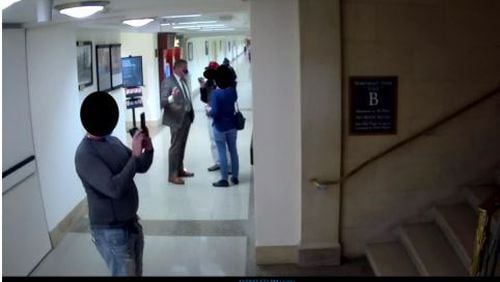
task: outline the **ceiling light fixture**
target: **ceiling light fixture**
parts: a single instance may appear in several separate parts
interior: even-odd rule
[[[1,6],[2,10],[5,9],[15,3],[21,1],[19,0],[4,0],[3,2],[2,0]]]
[[[216,21],[192,21],[190,22],[181,22],[177,24],[182,25],[190,25],[207,24],[214,24],[218,22]]]
[[[211,28],[207,29],[201,29],[201,31],[211,32],[212,31],[233,31],[236,29],[232,28]]]
[[[155,19],[149,18],[145,18],[141,19],[137,19],[125,20],[121,23],[134,27],[141,27],[148,24],[154,20]]]
[[[179,15],[165,16],[161,18],[165,18],[168,19],[181,18],[187,18],[200,17],[203,15],[199,14],[191,14],[189,15]]]
[[[92,15],[98,12],[103,10],[105,6],[106,6],[111,2],[107,1],[81,1],[79,2],[75,2],[57,5],[53,8],[59,11],[59,13],[72,17],[77,18],[84,18]]]
[[[176,29],[184,29],[196,27],[204,28],[208,28],[213,27],[213,28],[218,27],[226,27],[226,25],[224,24],[213,24],[209,25],[202,25],[180,26],[174,26],[171,28]]]

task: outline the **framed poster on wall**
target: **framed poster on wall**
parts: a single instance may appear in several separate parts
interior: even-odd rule
[[[88,41],[83,42],[77,42],[77,59],[78,77],[78,81],[79,89],[81,90],[84,88],[93,84],[93,74],[92,70],[93,66],[92,61],[92,42]]]
[[[372,135],[393,134],[397,134],[397,100],[398,76],[375,76],[373,77],[350,77],[349,85],[350,89],[350,135]]]
[[[112,90],[111,77],[111,66],[110,49],[110,45],[96,45],[96,65],[97,83],[97,87],[98,91],[108,91]]]
[[[194,43],[190,42],[188,44],[188,60],[191,61],[193,60],[193,44]]]
[[[112,44],[114,45],[110,45],[111,67],[111,87],[112,89],[116,89],[122,87],[122,74],[121,53],[121,45],[119,44]]]

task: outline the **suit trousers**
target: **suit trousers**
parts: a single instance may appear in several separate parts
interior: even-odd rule
[[[191,120],[190,116],[187,112],[186,115],[181,126],[177,128],[170,127],[171,137],[171,144],[169,150],[169,177],[178,176],[178,172],[184,168],[184,163],[183,163],[186,145],[189,132],[191,124]]]

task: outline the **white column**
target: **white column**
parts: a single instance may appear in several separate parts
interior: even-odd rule
[[[252,61],[254,125],[253,141],[254,153],[255,220],[256,240],[256,248],[291,247],[296,246],[300,243],[301,221],[301,202],[300,198],[301,184],[301,118],[300,95],[300,50],[298,0],[256,0],[251,2]],[[259,253],[256,260],[259,264]]]

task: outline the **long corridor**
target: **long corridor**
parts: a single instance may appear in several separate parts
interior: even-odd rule
[[[139,190],[139,214],[145,233],[144,266],[143,276],[244,276],[247,272],[247,252],[254,247],[249,247],[249,223],[252,171],[250,160],[250,147],[252,127],[252,108],[250,66],[244,55],[232,62],[238,76],[238,84],[239,106],[247,120],[245,129],[238,132],[237,142],[240,161],[240,184],[224,188],[214,188],[211,184],[220,178],[219,172],[208,172],[207,168],[213,164],[209,148],[208,125],[203,105],[197,94],[193,99],[196,117],[191,129],[186,150],[185,165],[187,169],[195,173],[195,177],[186,179],[186,185],[182,186],[174,185],[167,182],[168,161],[168,150],[170,142],[170,132],[168,127],[161,126],[154,134],[153,141],[155,152],[153,164],[146,174],[136,175],[135,180]],[[33,272],[31,276],[109,276],[109,273],[91,240],[87,216],[57,245]],[[193,80],[202,74],[193,74]]]
[[[208,127],[203,105],[197,95],[193,98],[196,118],[190,132],[186,153],[185,166],[195,173],[195,178],[186,178],[186,185],[179,186],[168,183],[167,176],[170,132],[168,127],[152,128],[153,141],[155,148],[154,164],[146,174],[136,175],[135,180],[139,190],[139,215],[144,228],[145,240],[143,263],[143,276],[150,276],[372,276],[373,272],[365,258],[345,262],[340,266],[301,267],[293,264],[258,266],[255,262],[255,247],[252,172],[250,161],[250,145],[253,126],[250,65],[244,55],[232,62],[238,76],[239,107],[247,120],[244,130],[238,132],[237,142],[240,161],[240,184],[226,188],[214,188],[211,184],[219,179],[219,172],[208,172],[207,168],[213,164],[209,150]],[[81,219],[56,247],[45,258],[31,274],[31,276],[109,276],[109,272],[91,240],[88,217]]]

